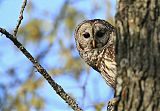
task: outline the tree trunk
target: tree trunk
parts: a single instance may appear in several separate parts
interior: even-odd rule
[[[116,108],[117,111],[160,111],[160,0],[118,0],[117,6],[116,23],[117,30],[116,51],[116,61],[118,65],[118,73],[116,89],[116,96],[120,96],[120,100]]]

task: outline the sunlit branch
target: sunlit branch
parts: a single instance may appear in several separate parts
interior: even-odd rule
[[[13,33],[14,37],[16,37],[18,30],[19,27],[23,18],[23,14],[25,7],[27,3],[27,0],[24,0],[22,5],[19,17],[17,21],[16,27],[15,28],[13,32],[15,33]]]
[[[65,92],[63,88],[55,82],[44,68],[35,60],[32,56],[25,48],[14,36],[14,35],[11,34],[4,29],[2,28],[0,28],[0,32],[3,34],[14,43],[21,52],[32,62],[34,66],[37,70],[48,82],[60,97],[68,103],[68,105],[72,107],[73,110],[78,111],[82,111],[82,109],[81,109],[73,98]]]

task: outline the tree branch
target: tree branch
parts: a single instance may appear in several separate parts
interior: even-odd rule
[[[78,111],[82,111],[82,110],[78,105],[73,98],[64,91],[62,87],[55,82],[44,68],[35,60],[32,56],[23,46],[15,37],[15,36],[11,34],[4,29],[0,27],[0,32],[3,34],[14,43],[23,54],[32,62],[34,66],[37,70],[48,82],[60,97],[68,103],[68,105],[72,107],[73,110]]]
[[[27,0],[24,0],[22,5],[19,17],[17,21],[16,27],[15,28],[13,32],[15,33],[13,33],[14,37],[16,37],[18,30],[19,27],[23,18],[23,12],[27,3]]]

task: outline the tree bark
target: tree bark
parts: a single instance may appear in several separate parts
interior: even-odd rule
[[[120,100],[116,108],[117,111],[160,111],[160,0],[118,0],[117,6],[116,21],[117,32],[116,49],[116,60],[118,69],[117,71],[118,73],[116,89],[116,96],[120,96]]]

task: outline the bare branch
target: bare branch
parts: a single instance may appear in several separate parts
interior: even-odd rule
[[[4,29],[0,27],[0,32],[3,34],[14,43],[23,54],[32,62],[34,66],[37,70],[48,82],[60,97],[68,103],[68,105],[72,107],[73,110],[78,111],[82,111],[82,110],[71,96],[66,93],[62,87],[55,82],[44,68],[35,60],[32,56],[23,46],[14,36],[14,35],[11,34]]]
[[[15,28],[13,32],[15,33],[13,33],[14,37],[16,37],[18,30],[19,27],[23,18],[23,12],[27,3],[27,0],[24,0],[22,5],[19,17],[17,21],[16,27]]]

